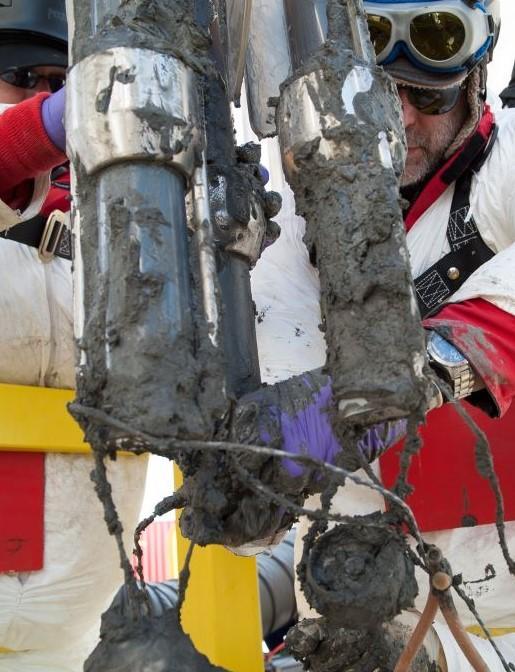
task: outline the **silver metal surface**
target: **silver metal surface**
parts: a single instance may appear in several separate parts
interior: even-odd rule
[[[284,0],[293,69],[300,67],[311,54],[324,44],[327,34],[327,0]]]
[[[313,101],[312,92],[317,90],[323,78],[323,71],[314,71],[293,81],[284,89],[278,109],[279,136],[282,150],[283,166],[286,176],[291,176],[297,169],[294,159],[295,149],[298,145],[303,145],[312,140],[319,139],[318,151],[327,158],[335,157],[337,151],[344,154],[351,149],[344,146],[339,146],[323,137],[323,131],[337,126],[341,123],[329,113],[325,114],[320,109]]]
[[[270,666],[271,664],[271,672],[303,672],[304,668],[303,664],[297,661],[291,656],[282,656],[272,660]]]
[[[236,102],[238,105],[244,75],[246,54],[249,40],[251,17],[253,0],[226,0],[226,13],[228,48],[228,69],[229,91],[229,99]]]
[[[90,174],[119,161],[134,160],[146,160],[161,161],[175,167],[189,177],[193,174],[195,157],[200,141],[198,105],[194,73],[180,61],[171,56],[149,50],[120,47],[88,57],[73,67],[68,77],[66,123],[69,155],[80,160]]]
[[[246,72],[245,76],[250,120],[252,128],[259,138],[270,137],[276,135],[275,108],[269,104],[269,98],[278,98],[280,94],[280,85],[291,73],[291,66],[286,19],[283,3],[279,0],[254,0],[253,4],[248,48],[246,62]]]
[[[225,248],[227,251],[236,253],[246,258],[252,267],[258,261],[262,248],[266,232],[266,219],[262,207],[251,194],[250,201],[250,218],[247,226],[241,226],[236,234],[236,240]]]
[[[297,170],[294,158],[296,146],[318,139],[318,152],[327,159],[338,158],[344,161],[350,155],[351,149],[349,145],[343,142],[335,142],[326,138],[326,132],[342,124],[332,113],[330,108],[323,110],[316,95],[323,83],[324,71],[314,71],[291,82],[283,91],[279,105],[277,117],[279,126],[278,131],[282,150],[283,168],[287,177]],[[364,117],[367,110],[354,105],[356,97],[371,90],[374,80],[374,74],[367,66],[355,65],[345,78],[341,94],[341,101],[346,114],[355,116],[359,124],[368,122]],[[391,122],[385,130],[378,133],[377,140],[377,153],[383,167],[397,172],[403,168],[405,154],[405,146],[402,127],[394,125],[393,121],[385,118],[385,123]]]
[[[98,28],[107,14],[118,9],[121,0],[93,0],[91,10],[91,18],[93,33],[97,32]]]
[[[375,52],[371,41],[366,18],[366,14],[364,9],[363,0],[347,0],[347,9],[349,16],[349,26],[350,24],[353,40],[353,50],[356,56],[361,60],[370,65],[375,64],[376,62]]]
[[[249,193],[250,209],[250,218],[248,223],[240,222],[231,215],[228,208],[227,199],[228,182],[226,176],[219,175],[210,179],[209,188],[209,195],[216,240],[219,246],[229,252],[235,253],[247,259],[248,263],[252,266],[256,263],[260,255],[266,231],[266,218],[262,208],[253,195]]]
[[[213,235],[209,199],[209,190],[205,155],[203,154],[202,165],[195,170],[192,183],[192,194],[196,240],[199,252],[199,258],[204,312],[208,326],[208,332],[213,345],[218,346],[219,342],[220,317],[218,308],[217,291],[217,277],[216,258],[213,243]]]

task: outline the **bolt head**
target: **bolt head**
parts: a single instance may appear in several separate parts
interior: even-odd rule
[[[458,280],[460,276],[460,270],[456,267],[450,267],[447,272],[447,275],[449,279],[454,280]]]

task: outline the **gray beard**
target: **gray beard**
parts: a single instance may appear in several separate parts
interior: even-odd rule
[[[463,116],[456,114],[451,114],[446,119],[442,119],[437,132],[429,135],[412,129],[406,129],[406,136],[408,145],[421,147],[422,151],[416,163],[407,161],[400,181],[402,187],[414,185],[424,180],[438,165],[442,160],[446,152],[456,137],[463,124]]]

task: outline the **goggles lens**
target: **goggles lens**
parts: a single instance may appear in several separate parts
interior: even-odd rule
[[[48,75],[43,75],[27,68],[12,68],[0,74],[0,79],[9,84],[16,87],[26,89],[34,89],[41,80],[47,80],[50,91],[54,93],[63,87],[66,79],[65,74],[61,75],[57,74]]]
[[[465,27],[459,17],[447,12],[432,12],[418,15],[411,21],[410,30],[410,36],[413,47],[423,56],[434,61],[445,61],[456,55],[464,45],[465,39]]]
[[[392,25],[389,19],[380,15],[368,14],[367,17],[368,24],[371,40],[375,50],[376,55],[380,54],[386,47],[390,40],[392,32]]]
[[[399,92],[404,90],[409,101],[416,109],[425,114],[430,115],[440,115],[449,112],[455,107],[459,100],[462,89],[463,90],[462,86],[457,86],[446,89],[417,89],[409,87],[398,87]]]

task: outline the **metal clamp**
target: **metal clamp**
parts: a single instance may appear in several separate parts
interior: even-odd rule
[[[48,263],[53,260],[59,247],[63,233],[67,230],[66,223],[66,214],[60,210],[54,210],[49,216],[45,225],[38,250],[39,259],[44,263]]]
[[[140,48],[117,47],[88,57],[73,67],[68,76],[66,119],[68,149],[72,156],[80,160],[89,174],[121,161],[156,160],[175,167],[188,177],[192,176],[201,142],[199,108],[195,75],[193,70],[171,55]]]

